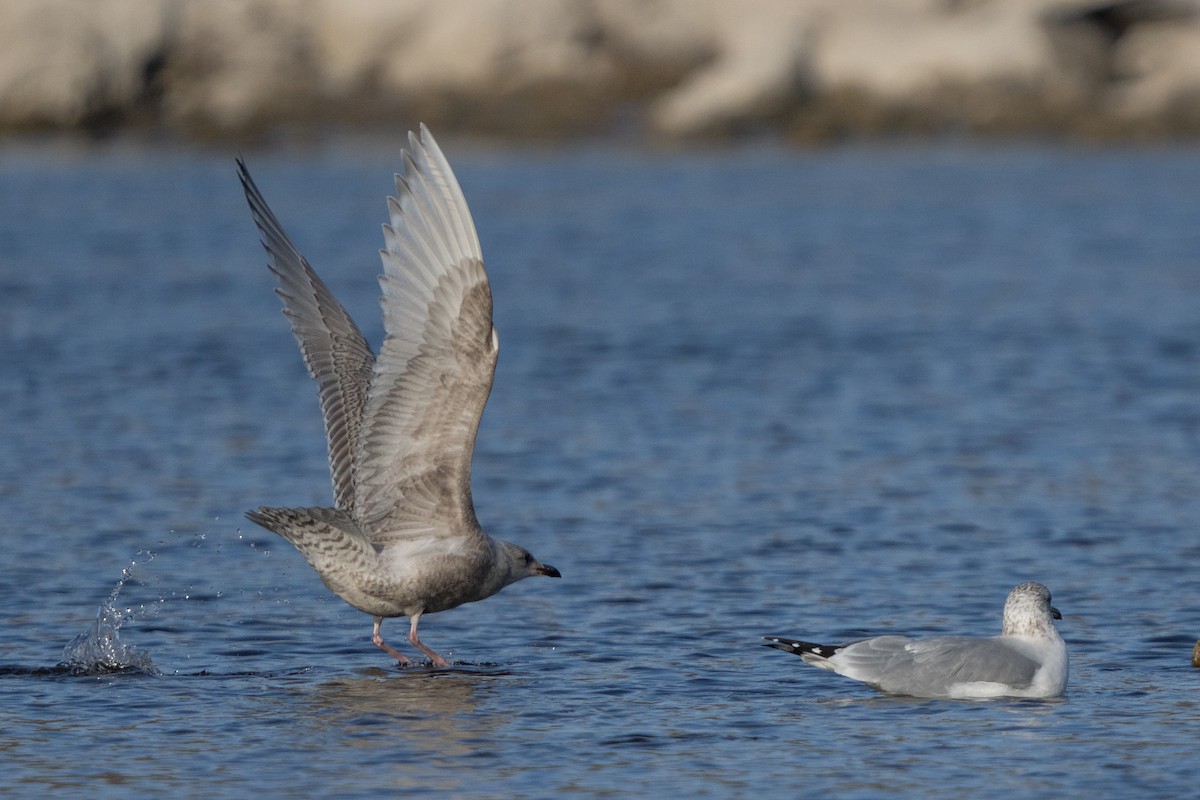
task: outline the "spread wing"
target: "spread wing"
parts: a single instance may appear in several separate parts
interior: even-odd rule
[[[269,268],[280,279],[276,292],[282,301],[284,313],[290,321],[309,373],[318,382],[320,403],[324,419],[336,505],[340,509],[352,512],[355,493],[354,455],[359,449],[360,428],[375,359],[367,342],[351,318],[291,242],[259,191],[242,161],[238,159],[239,176],[269,259]]]
[[[420,139],[410,133],[410,152],[404,153],[403,172],[396,176],[397,196],[389,199],[390,223],[384,226],[386,249],[381,251],[384,274],[379,278],[386,337],[375,364],[355,461],[356,470],[354,515],[376,545],[414,535],[478,529],[470,496],[470,466],[477,427],[491,388],[499,345],[492,323],[492,300],[476,231],[464,197],[450,167],[428,130],[422,125]]]

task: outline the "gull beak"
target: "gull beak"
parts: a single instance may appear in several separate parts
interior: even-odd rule
[[[535,569],[537,573],[550,577],[557,578],[561,578],[561,572],[556,568],[547,564],[539,564]]]
[[[1052,606],[1050,610],[1052,618],[1057,620],[1061,620],[1062,618],[1061,612],[1056,608]]]

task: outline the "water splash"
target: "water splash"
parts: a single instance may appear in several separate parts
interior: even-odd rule
[[[146,556],[141,562],[136,557],[122,571],[122,575],[107,599],[99,608],[96,619],[88,629],[74,637],[64,649],[59,666],[79,675],[108,674],[118,672],[140,672],[148,674],[160,674],[147,651],[127,644],[120,637],[120,629],[123,622],[131,613],[132,609],[122,609],[117,606],[117,600],[123,587],[137,565],[153,560],[154,553],[140,550],[137,557]]]

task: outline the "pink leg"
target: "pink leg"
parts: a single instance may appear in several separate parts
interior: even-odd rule
[[[420,614],[415,614],[411,619],[409,641],[429,656],[434,666],[439,667],[447,667],[451,665],[448,662],[421,642],[418,637],[417,631]]]
[[[387,644],[383,639],[380,632],[383,617],[375,617],[372,641],[378,647],[393,657],[397,659],[399,666],[408,666],[411,662],[408,658]]]

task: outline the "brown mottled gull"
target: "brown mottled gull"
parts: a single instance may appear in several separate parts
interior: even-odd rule
[[[383,641],[379,630],[384,617],[407,616],[410,620],[409,640],[440,667],[449,664],[418,639],[418,623],[422,615],[481,600],[528,576],[561,574],[519,546],[491,538],[477,522],[470,490],[470,466],[479,421],[491,389],[498,351],[498,337],[492,325],[492,299],[476,231],[466,202],[448,162],[424,125],[419,136],[409,133],[410,151],[402,152],[402,173],[396,176],[397,197],[387,199],[391,223],[385,224],[381,305],[387,335],[376,357],[356,325],[286,235],[239,158],[239,176],[279,286],[276,290],[311,375],[319,384],[336,508],[260,508],[245,514],[251,521],[284,537],[300,551],[328,587],[351,606],[374,617],[373,643],[406,666],[410,660]]]
[[[807,663],[858,680],[887,693],[934,698],[1055,697],[1064,693],[1068,674],[1067,648],[1052,622],[1062,616],[1051,604],[1051,592],[1041,583],[1027,582],[1014,587],[1005,603],[1001,635],[990,637],[939,636],[920,638],[890,635],[867,639],[840,646],[832,646],[768,636],[768,646],[799,655]]]

